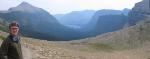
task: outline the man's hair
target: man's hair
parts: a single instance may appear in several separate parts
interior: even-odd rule
[[[9,30],[12,26],[16,26],[19,27],[19,24],[17,22],[13,22],[9,24]]]

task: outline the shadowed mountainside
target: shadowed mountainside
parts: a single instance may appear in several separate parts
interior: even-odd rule
[[[3,12],[0,12],[0,18],[4,19],[3,20],[8,22],[9,23],[13,21],[15,21],[19,22],[21,29],[20,27],[21,31],[21,34],[25,36],[36,38],[43,39],[51,40],[52,38],[55,42],[55,40],[69,40],[74,39],[81,38],[82,35],[80,35],[81,32],[76,30],[72,28],[67,27],[61,24],[50,14],[44,10],[40,8],[35,7],[25,2],[22,2],[21,4],[16,7],[11,8],[7,11]]]

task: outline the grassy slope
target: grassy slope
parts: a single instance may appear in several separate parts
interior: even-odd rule
[[[7,26],[8,28],[8,22],[4,21],[4,19],[0,18],[0,30],[7,32],[8,30]]]

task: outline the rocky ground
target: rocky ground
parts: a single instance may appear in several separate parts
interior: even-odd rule
[[[40,40],[34,40],[36,39],[28,40],[31,38],[28,38],[23,40],[23,46],[27,48],[23,49],[26,53],[25,52],[25,56],[29,57],[31,59],[149,59],[150,57],[150,46],[147,45],[147,46],[142,47],[134,49],[124,50],[117,51],[117,50],[108,51],[106,50],[93,50],[95,49],[88,47],[86,44],[85,46],[81,44],[73,44],[73,45],[69,43],[59,42],[44,41]]]

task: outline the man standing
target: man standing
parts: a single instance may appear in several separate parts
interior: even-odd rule
[[[9,34],[7,38],[2,42],[0,55],[0,59],[23,59],[22,53],[20,40],[20,36],[18,35],[19,31],[19,24],[16,22],[12,22],[9,26]]]

